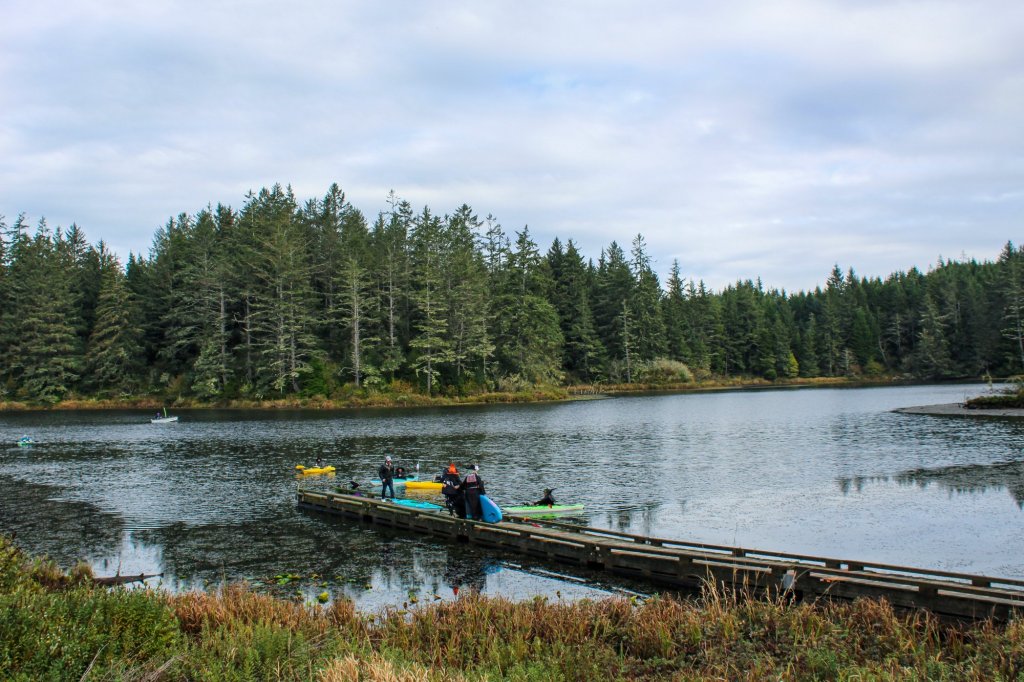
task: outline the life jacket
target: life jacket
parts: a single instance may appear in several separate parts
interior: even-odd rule
[[[481,482],[479,476],[475,472],[467,475],[464,481],[463,486],[468,490],[479,489],[481,486]]]

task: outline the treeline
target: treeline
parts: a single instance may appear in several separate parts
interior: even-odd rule
[[[175,217],[157,232],[148,257],[130,255],[125,265],[101,242],[91,247],[77,225],[53,231],[42,219],[31,234],[23,214],[9,226],[0,218],[0,398],[52,402],[74,395],[116,397],[152,393],[186,395],[209,401],[304,396],[344,397],[357,391],[398,390],[448,395],[566,383],[686,382],[713,376],[776,379],[897,373],[932,379],[1021,373],[1024,359],[1024,255],[1009,242],[996,262],[941,262],[926,274],[914,269],[873,280],[834,268],[824,289],[790,294],[747,280],[713,293],[701,282],[684,279],[677,262],[662,286],[641,235],[633,239],[628,253],[613,241],[593,263],[571,241],[555,240],[543,254],[526,228],[508,236],[492,215],[480,220],[467,204],[442,217],[394,196],[371,224],[333,184],[324,197],[299,203],[290,189],[276,185],[248,195],[240,211],[222,205]]]

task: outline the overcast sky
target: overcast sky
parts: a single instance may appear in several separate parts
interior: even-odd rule
[[[9,224],[23,211],[33,225],[44,215],[52,228],[77,222],[92,243],[103,239],[120,254],[148,252],[154,232],[171,216],[221,202],[240,209],[247,190],[289,182],[300,200],[323,195],[334,181],[372,222],[390,191],[442,215],[467,202],[482,217],[491,212],[510,235],[527,225],[543,252],[555,237],[574,240],[588,258],[615,239],[625,248],[641,232],[662,275],[677,258],[685,275],[719,288],[738,279],[761,277],[766,285],[795,291],[821,285],[834,263],[871,277],[935,264],[939,257],[994,259],[1007,239],[1020,242],[1024,197],[1024,6],[1020,1],[676,1],[442,2],[121,2],[109,0],[4,0],[0,26],[0,212]]]

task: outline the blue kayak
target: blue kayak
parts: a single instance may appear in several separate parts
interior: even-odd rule
[[[502,521],[502,512],[499,506],[495,503],[486,495],[481,495],[480,499],[483,515],[483,521],[491,523],[497,523]]]

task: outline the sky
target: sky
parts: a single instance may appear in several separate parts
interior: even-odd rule
[[[655,268],[663,277],[676,259],[683,275],[716,288],[759,276],[766,287],[797,291],[822,286],[834,264],[871,278],[952,259],[994,260],[1007,240],[1020,243],[1024,188],[1024,6],[1019,0],[682,1],[641,0],[316,2],[4,0],[0,28],[0,211],[8,225],[22,212],[33,226],[44,216],[50,228],[78,223],[92,244],[102,240],[120,255],[148,253],[155,233],[170,217],[220,203],[240,209],[249,190],[289,183],[299,200],[323,196],[334,181],[371,222],[386,207],[388,191],[442,216],[468,203],[481,218],[491,213],[511,237],[526,227],[544,253],[556,236],[595,260],[613,240],[626,249],[642,233]]]

